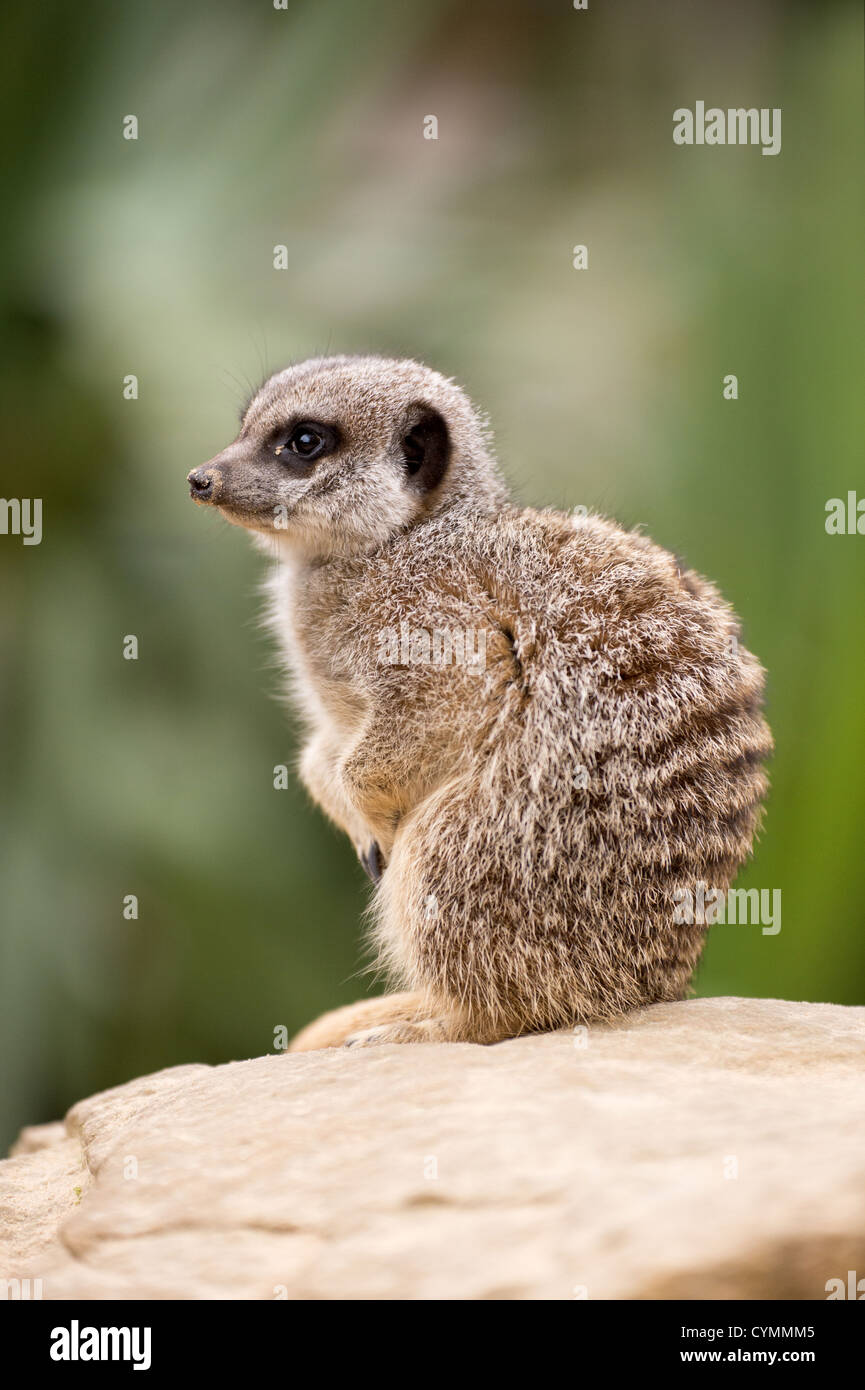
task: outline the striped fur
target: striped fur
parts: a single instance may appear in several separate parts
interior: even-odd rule
[[[312,795],[365,853],[377,842],[385,867],[372,904],[376,956],[406,993],[327,1015],[295,1039],[296,1049],[350,1042],[449,1040],[493,1041],[516,1034],[617,1017],[638,1006],[685,995],[703,944],[706,927],[674,923],[674,892],[702,881],[725,890],[750,852],[760,818],[771,738],[761,712],[764,672],[741,643],[736,618],[714,587],[646,539],[602,518],[520,508],[511,503],[495,466],[486,425],[456,385],[415,363],[339,358],[292,367],[263,386],[244,424],[249,441],[291,410],[340,424],[346,444],[315,493],[298,494],[284,535],[232,511],[231,494],[251,489],[236,451],[220,497],[229,518],[264,534],[280,561],[270,583],[270,619],[286,654],[294,694],[310,731],[300,772]],[[413,494],[393,450],[399,422],[417,399],[442,414],[451,439],[450,465],[432,497]],[[484,633],[485,665],[382,662],[383,631]],[[259,460],[253,485],[267,497]]]

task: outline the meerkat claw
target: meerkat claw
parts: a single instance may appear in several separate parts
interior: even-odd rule
[[[358,1031],[348,1035],[343,1042],[343,1047],[348,1048],[359,1046],[370,1046],[385,1040],[385,1035],[390,1031],[387,1025],[383,1025],[376,1027]]]
[[[373,841],[369,849],[360,855],[363,868],[373,883],[377,883],[381,879],[384,867],[380,848],[377,842]]]
[[[380,1025],[348,1034],[343,1043],[344,1047],[381,1045],[390,1043],[395,1044],[453,1041],[453,1034],[448,1025],[447,1020],[440,1018],[398,1021],[393,1023]]]

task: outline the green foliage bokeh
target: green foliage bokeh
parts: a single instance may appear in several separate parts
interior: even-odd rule
[[[697,980],[697,991],[865,1003],[863,914],[865,538],[826,536],[825,501],[865,485],[861,461],[861,19],[856,5],[603,5],[578,13],[567,3],[306,0],[282,10],[230,0],[139,6],[50,3],[5,9],[0,97],[8,143],[2,245],[3,496],[44,499],[43,544],[0,536],[3,769],[2,840],[2,1137],[59,1114],[77,1097],[167,1065],[256,1055],[319,1012],[374,988],[360,943],[366,883],[349,847],[296,787],[274,791],[273,766],[293,760],[298,730],[274,697],[281,685],[269,641],[257,626],[262,563],[243,535],[188,504],[184,475],[233,437],[238,406],[268,370],[321,351],[373,351],[421,357],[462,381],[493,418],[502,464],[529,503],[593,507],[647,531],[715,580],[743,615],[746,640],[769,668],[769,715],[778,744],[765,832],[740,884],[783,890],[783,929],[716,928]],[[783,108],[783,152],[773,159],[752,148],[676,148],[671,112],[695,102]],[[722,376],[737,373],[740,400],[722,400]],[[574,244],[589,245],[589,270],[571,268]],[[138,635],[140,660],[122,660],[124,635]],[[289,270],[273,270],[273,245],[289,247]],[[126,114],[139,116],[139,140],[121,138]],[[140,918],[124,921],[120,904],[134,892]],[[423,140],[425,115],[438,116],[439,140]],[[139,378],[139,400],[122,398],[127,373]]]

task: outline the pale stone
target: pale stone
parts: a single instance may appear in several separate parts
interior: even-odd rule
[[[274,1055],[221,1066],[176,1067],[79,1102],[61,1125],[25,1130],[12,1158],[0,1164],[0,1278],[41,1278],[44,1298],[538,1299],[605,1298],[826,1298],[826,1281],[865,1271],[865,1008],[738,999],[708,999],[649,1008],[616,1026],[522,1038],[491,1047],[431,1044]]]

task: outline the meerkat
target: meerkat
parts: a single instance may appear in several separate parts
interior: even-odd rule
[[[269,581],[269,620],[287,659],[291,686],[308,732],[298,771],[312,798],[350,838],[375,887],[372,914],[376,959],[401,991],[335,1010],[303,1029],[291,1049],[428,1041],[491,1043],[518,1035],[616,1019],[637,1007],[685,996],[706,935],[706,923],[677,921],[678,891],[702,883],[724,891],[749,853],[762,812],[771,735],[762,714],[764,670],[740,640],[738,621],[715,587],[651,541],[604,518],[516,506],[496,465],[488,423],[453,381],[412,360],[340,356],[309,360],[274,374],[250,401],[233,444],[188,475],[191,497],[246,529],[277,561]]]

